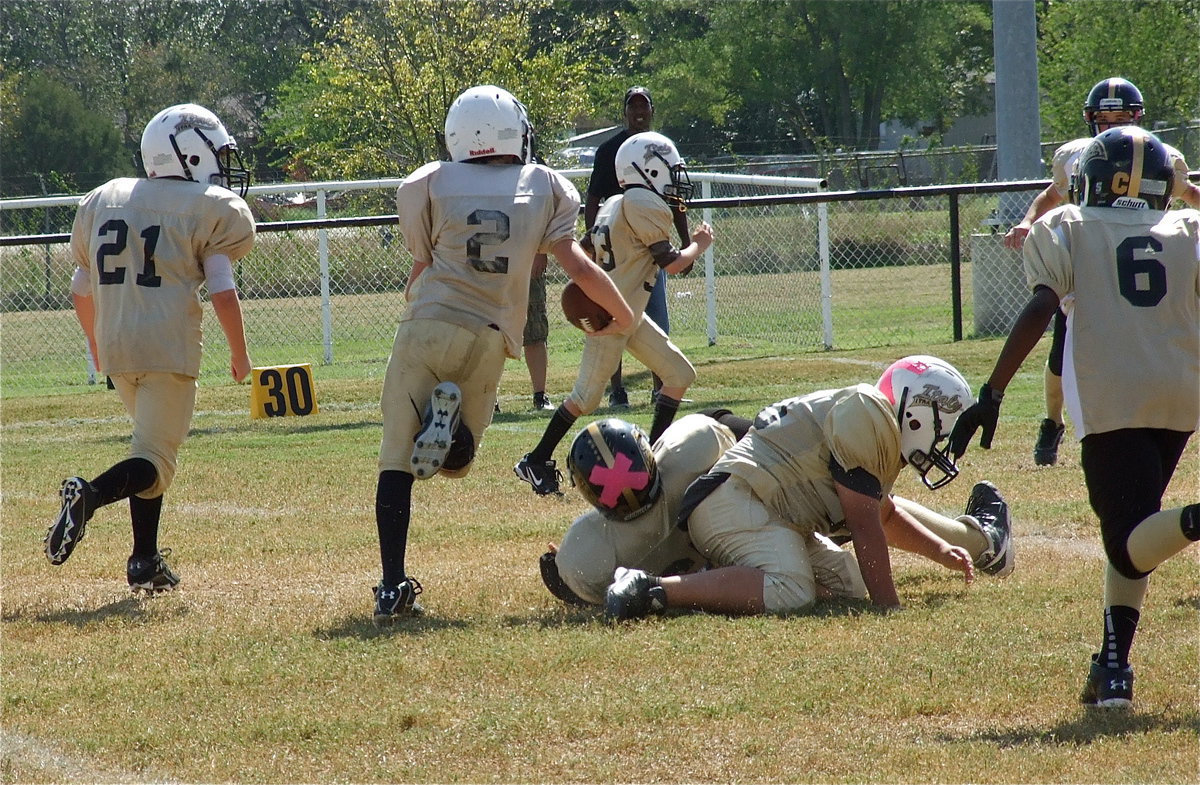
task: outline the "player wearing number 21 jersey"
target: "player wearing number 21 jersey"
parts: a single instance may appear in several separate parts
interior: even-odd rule
[[[129,497],[134,550],[126,565],[130,588],[152,593],[173,588],[179,580],[156,547],[163,496],[175,476],[178,450],[187,435],[194,409],[201,358],[201,286],[205,286],[230,350],[230,373],[239,382],[252,370],[231,265],[252,250],[256,226],[243,196],[249,180],[232,137],[212,111],[190,103],[165,108],[147,124],[140,143],[147,178],[116,178],[86,195],[80,203],[71,233],[71,254],[77,266],[71,286],[74,307],[98,369],[109,376],[134,423],[129,457],[90,481],[75,475],[62,482],[60,513],[45,536],[45,553],[53,565],[65,562],[84,535],[86,524],[98,508]]]
[[[375,510],[383,577],[375,589],[374,623],[380,627],[423,610],[414,600],[422,587],[406,573],[405,561],[413,480],[465,475],[492,416],[505,358],[520,356],[534,255],[551,252],[580,288],[615,316],[605,333],[630,330],[634,319],[622,296],[603,271],[588,258],[573,236],[581,199],[573,185],[552,170],[533,162],[533,133],[524,106],[506,90],[488,84],[468,89],[454,100],[446,115],[445,138],[451,160],[422,165],[399,185],[396,198],[399,228],[413,260],[406,290],[407,305],[396,332],[381,397],[383,421]]]

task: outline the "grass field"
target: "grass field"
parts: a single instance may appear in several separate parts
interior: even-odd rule
[[[1138,710],[1130,715],[1094,715],[1076,704],[1089,654],[1099,645],[1103,557],[1072,441],[1064,446],[1058,467],[1033,467],[1031,449],[1040,412],[1045,341],[1010,387],[993,451],[969,451],[957,482],[934,494],[905,474],[895,490],[945,512],[958,514],[974,481],[990,478],[1005,493],[1014,513],[1018,567],[1010,578],[965,585],[953,573],[903,554],[893,556],[904,612],[886,617],[847,601],[785,618],[687,615],[610,627],[595,612],[566,609],[542,588],[535,561],[584,505],[572,491],[561,500],[536,498],[510,467],[539,438],[546,415],[527,412],[528,382],[523,365],[510,361],[502,384],[501,406],[470,476],[459,482],[436,479],[416,487],[408,568],[425,586],[426,616],[381,634],[370,624],[371,592],[379,571],[373,512],[382,364],[371,378],[315,374],[321,413],[307,418],[250,420],[247,387],[206,383],[165,509],[161,539],[183,581],[177,593],[148,600],[131,599],[122,573],[131,540],[125,504],[102,509],[69,563],[52,568],[41,553],[41,537],[57,510],[57,483],[71,473],[94,476],[125,455],[130,426],[112,391],[6,398],[2,402],[2,638],[3,726],[0,780],[7,782],[1036,782],[1189,783],[1198,781],[1200,658],[1196,548],[1165,564],[1154,575],[1134,653]],[[773,357],[688,347],[700,374],[686,411],[720,403],[749,416],[762,404],[808,390],[876,379],[886,362],[917,350],[944,356],[978,386],[1000,348],[997,340]],[[1169,492],[1168,505],[1194,502],[1200,477],[1200,440],[1192,441]],[[550,393],[557,401],[571,386],[577,351],[568,345],[552,351]],[[630,361],[631,419],[648,427],[647,374]]]

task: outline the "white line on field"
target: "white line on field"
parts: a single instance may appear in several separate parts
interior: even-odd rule
[[[88,783],[172,783],[179,782],[156,772],[146,771],[139,773],[108,770],[89,761],[62,753],[36,738],[6,729],[0,729],[0,757],[9,762],[19,770],[26,767],[36,769],[49,775],[54,781]]]

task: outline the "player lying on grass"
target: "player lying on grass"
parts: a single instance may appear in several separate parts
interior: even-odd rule
[[[1178,175],[1169,149],[1155,135],[1130,125],[1101,132],[1080,156],[1077,203],[1056,208],[1034,223],[1023,248],[1025,275],[1033,294],[1015,323],[979,399],[955,424],[950,447],[957,456],[963,454],[977,429],[982,428],[981,446],[990,449],[1005,389],[1039,339],[1060,303],[1069,300],[1063,373],[1067,409],[1080,442],[1080,459],[1092,509],[1098,518],[1108,563],[1105,574],[1101,647],[1093,657],[1080,701],[1090,706],[1125,709],[1133,706],[1133,671],[1128,660],[1152,570],[1200,538],[1200,503],[1162,511],[1162,499],[1200,416],[1200,213],[1193,209],[1166,211]]]
[[[726,410],[711,410],[682,418],[667,429],[652,450],[637,427],[616,419],[593,423],[580,432],[572,446],[568,463],[573,482],[594,508],[574,520],[559,546],[540,557],[543,580],[554,595],[572,604],[604,604],[605,591],[618,567],[663,576],[696,572],[706,567],[709,561],[693,544],[688,531],[676,524],[686,487],[706,473],[753,423]],[[891,496],[900,516],[907,515],[954,547],[965,549],[975,568],[1002,577],[1012,572],[1014,562],[1007,507],[991,485],[980,483],[971,495],[966,514],[954,520],[908,500]],[[816,533],[803,539],[815,583],[814,596],[866,597],[866,591],[851,552],[841,549],[823,534]],[[763,426],[778,419],[786,401],[763,410],[756,422]],[[971,577],[960,555],[943,563]],[[900,530],[902,526],[888,527],[884,531]]]
[[[580,416],[594,411],[600,403],[605,387],[627,350],[663,381],[656,401],[650,436],[654,441],[674,419],[684,393],[695,379],[695,368],[655,322],[642,316],[659,268],[673,274],[688,269],[713,242],[712,228],[705,222],[693,234],[691,244],[679,251],[669,241],[675,224],[670,204],[685,204],[693,191],[682,160],[672,141],[659,133],[645,132],[629,137],[618,150],[616,158],[618,180],[626,190],[605,202],[589,235],[598,261],[622,293],[639,320],[633,333],[612,335],[587,334],[574,389],[552,417],[539,443],[514,466],[514,472],[540,495],[558,493],[560,476],[552,454]]]

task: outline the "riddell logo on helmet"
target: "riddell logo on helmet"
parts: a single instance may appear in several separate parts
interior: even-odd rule
[[[925,384],[922,392],[914,394],[912,401],[913,405],[921,404],[928,405],[944,412],[956,412],[964,407],[957,394],[950,396],[943,393],[936,384]]]
[[[476,150],[471,150],[467,153],[471,156],[476,156],[489,155],[496,154],[496,149],[493,147],[484,149]]]

